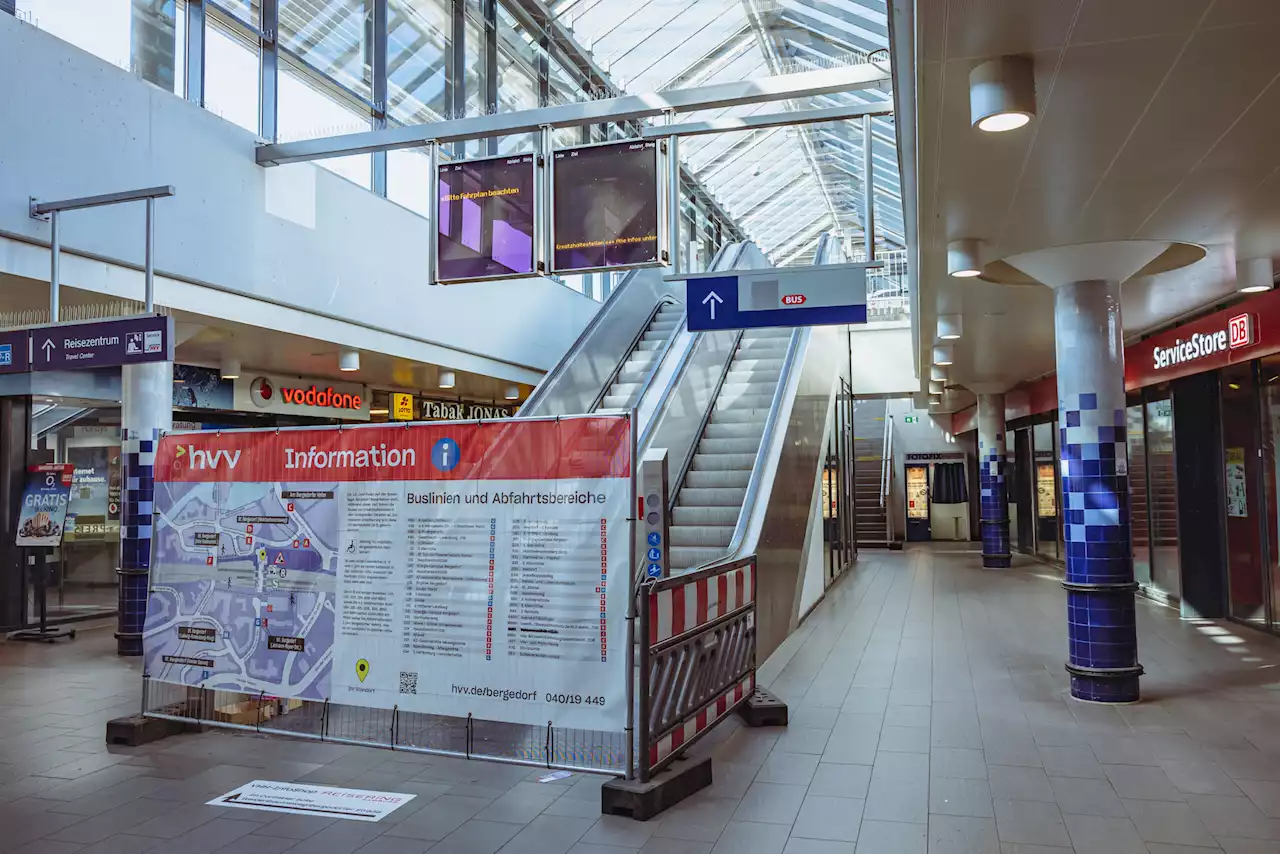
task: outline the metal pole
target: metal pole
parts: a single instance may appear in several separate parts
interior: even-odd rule
[[[542,126],[539,133],[539,153],[544,159],[544,166],[542,172],[542,194],[537,204],[542,213],[541,245],[545,268],[541,272],[545,275],[550,275],[555,270],[554,257],[554,231],[553,185],[552,174],[554,167],[555,146],[552,126]]]
[[[434,141],[427,142],[429,175],[428,180],[428,214],[429,236],[427,251],[427,280],[429,284],[436,284],[438,276],[439,214],[439,144]]]
[[[680,246],[680,178],[679,137],[671,134],[667,138],[669,174],[668,201],[668,250],[672,275],[679,275],[681,271],[680,264],[681,255]],[[674,114],[669,112],[667,116],[667,124],[673,124]]]
[[[51,232],[50,311],[50,322],[55,323],[59,322],[60,306],[60,258],[59,211],[50,211]]]
[[[154,312],[154,225],[155,198],[147,198],[145,202],[146,208],[145,264],[145,311],[149,314]]]
[[[862,117],[864,182],[864,203],[863,220],[866,261],[870,262],[875,260],[874,185],[872,118],[869,114]]]

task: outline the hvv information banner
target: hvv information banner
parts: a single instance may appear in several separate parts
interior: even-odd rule
[[[561,727],[621,732],[626,718],[626,614],[630,583],[632,438],[629,418],[622,416],[540,420],[176,434],[162,438],[157,456],[151,592],[145,629],[146,674],[153,679],[199,687],[406,711]]]

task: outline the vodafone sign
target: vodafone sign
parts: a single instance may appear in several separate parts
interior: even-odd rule
[[[243,411],[253,411],[338,419],[368,421],[370,416],[369,392],[366,386],[320,379],[246,373],[244,377],[235,381],[234,393],[235,409]]]

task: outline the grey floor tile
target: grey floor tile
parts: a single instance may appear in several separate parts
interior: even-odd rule
[[[640,854],[710,854],[715,843],[689,840],[652,837],[640,851]]]
[[[852,842],[858,839],[864,804],[861,800],[813,795],[807,795],[804,800],[791,832],[794,837]]]
[[[1103,769],[1091,750],[1078,747],[1047,747],[1043,746],[1038,748],[1046,773],[1051,777],[1075,777],[1105,779]]]
[[[151,850],[160,854],[209,854],[255,832],[261,826],[257,823],[226,818],[218,818],[201,825],[178,838],[158,840],[158,844]],[[348,854],[377,833],[365,829],[360,835],[360,841],[349,848],[339,845],[316,849],[325,854]],[[342,822],[346,825],[366,824],[354,822]]]
[[[1135,800],[1124,799],[1123,802],[1144,841],[1211,847],[1217,844],[1211,834],[1188,804],[1159,801]]]
[[[892,726],[926,728],[931,725],[931,706],[921,705],[891,705],[887,708],[885,716],[886,723]]]
[[[116,808],[82,820],[50,835],[51,839],[88,844],[94,844],[116,834],[123,833],[163,813],[169,812],[173,805],[159,800],[135,799]],[[54,813],[44,813],[45,817]]]
[[[934,777],[942,777],[976,779],[988,779],[988,774],[984,751],[975,749],[940,747],[934,747],[930,754],[930,774]]]
[[[553,816],[589,819],[595,820],[601,813],[600,803],[564,797],[560,797],[542,812],[542,816]]]
[[[1218,842],[1224,854],[1280,854],[1280,844],[1264,841],[1226,837],[1220,837]]]
[[[792,836],[782,854],[856,854],[857,847],[856,843],[840,841],[807,839]]]
[[[526,825],[500,849],[505,854],[565,854],[598,820],[599,816],[587,818],[577,818],[562,816],[551,816],[543,814]]]
[[[886,751],[877,754],[872,772],[872,779],[892,780],[922,784],[927,783],[930,765],[929,756],[925,754]]]
[[[717,841],[739,806],[739,801],[732,799],[718,799],[697,795],[672,807],[650,823],[656,823],[655,836],[713,843]]]
[[[984,779],[971,779],[935,777],[930,782],[929,813],[934,814],[955,815],[994,818],[993,800],[988,782]]]
[[[1244,794],[1237,785],[1225,771],[1214,762],[1204,761],[1165,760],[1158,764],[1179,791],[1188,794],[1199,794],[1236,796]]]
[[[929,817],[928,828],[928,854],[1002,854],[995,819],[970,817],[937,815]]]
[[[779,738],[774,748],[774,753],[807,754],[821,755],[824,751],[831,734],[830,728],[808,728],[789,725],[786,733]]]
[[[1148,850],[1133,823],[1128,817],[1113,817],[1093,815],[1068,815],[1064,817],[1072,843],[1077,851],[1093,854],[1143,854]]]
[[[1014,766],[988,765],[988,776],[993,798],[1057,802],[1044,768]]]
[[[1074,854],[1077,849],[1058,846],[1048,846],[1012,843],[1001,843],[999,850],[1000,854]],[[1200,854],[1208,854],[1202,850]]]
[[[857,851],[861,854],[927,854],[928,844],[928,826],[924,824],[885,822],[868,820],[863,822],[859,835]]]
[[[658,828],[660,822],[641,822],[626,818],[605,815],[600,817],[579,841],[583,843],[588,843],[638,849],[644,845]]]
[[[126,834],[115,834],[79,850],[91,854],[142,854],[156,848],[162,841],[152,837],[145,837]]]
[[[283,815],[276,819],[263,825],[253,832],[259,836],[268,836],[302,840],[310,837],[339,820],[335,818],[299,815]]]
[[[429,849],[436,854],[494,854],[516,835],[521,830],[522,824],[487,821],[472,819],[464,823]]]
[[[1064,813],[1123,818],[1128,819],[1128,812],[1107,779],[1078,778],[1074,777],[1050,777],[1050,782],[1059,808]]]
[[[1269,781],[1242,780],[1237,783],[1246,796],[1250,798],[1259,809],[1270,818],[1280,818],[1280,783]]]
[[[1106,764],[1102,766],[1117,795],[1123,798],[1154,800],[1185,801],[1185,797],[1172,782],[1162,768],[1149,766],[1119,765]]]
[[[301,841],[280,837],[271,837],[249,834],[215,851],[214,854],[245,854],[250,851],[254,854],[281,854],[301,845]],[[420,854],[420,849],[404,851],[397,849],[383,849],[379,851],[370,851],[365,854]],[[412,840],[396,840],[404,842],[412,842]],[[420,843],[425,846],[431,843]]]
[[[77,843],[61,842],[45,839],[38,839],[7,850],[9,854],[72,854],[86,846]]]
[[[1165,843],[1150,843],[1146,843],[1148,854],[1206,854],[1206,852],[1220,851],[1220,848],[1211,849],[1200,847],[1180,845]]]
[[[745,795],[759,770],[759,766],[725,762],[713,759],[713,783],[704,793],[712,797],[740,798]],[[599,804],[599,795],[593,801]]]
[[[767,783],[753,783],[741,800],[733,820],[790,825],[794,821],[806,794],[806,787]]]
[[[1214,795],[1187,795],[1187,802],[1209,831],[1215,835],[1268,840],[1280,840],[1280,820],[1267,817],[1249,798]]]
[[[766,760],[754,780],[759,783],[775,783],[808,786],[820,761],[820,755],[787,753],[775,749]]]
[[[785,825],[771,824],[743,821],[731,821],[712,850],[714,854],[782,854],[787,844],[790,828]]]
[[[569,854],[637,854],[639,849],[635,848],[604,845],[592,843],[579,842],[570,849]]]
[[[1068,846],[1070,841],[1057,804],[1037,801],[998,799],[993,802],[1000,842]]]
[[[522,825],[532,821],[564,793],[556,787],[548,787],[535,783],[521,783],[505,793],[475,815],[475,820],[514,823]]]
[[[879,751],[889,751],[928,754],[930,750],[930,741],[928,727],[887,725],[882,729],[878,746]]]
[[[398,836],[433,841],[442,839],[466,821],[470,819],[490,804],[491,800],[450,795],[446,794],[431,802],[407,819],[387,828],[384,833],[391,836]],[[323,833],[333,829],[328,827]]]
[[[818,765],[808,787],[808,794],[865,799],[867,794],[872,772],[872,766],[852,765],[822,762]]]
[[[929,801],[928,781],[923,784],[917,781],[876,778],[873,773],[864,812],[866,819],[912,823],[923,823],[927,821]]]

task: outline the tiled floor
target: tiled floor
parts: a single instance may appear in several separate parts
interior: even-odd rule
[[[1280,641],[1230,624],[1180,622],[1172,611],[1145,605],[1139,611],[1145,702],[1118,708],[1078,704],[1064,695],[1064,594],[1051,570],[1026,561],[1011,571],[982,571],[974,554],[916,549],[903,554],[870,552],[761,671],[762,680],[791,703],[792,724],[786,731],[754,731],[728,725],[698,749],[714,754],[716,784],[647,824],[599,816],[599,778],[579,776],[544,785],[530,769],[223,733],[183,736],[138,749],[105,748],[104,721],[137,708],[137,666],[115,659],[110,631],[87,632],[54,648],[0,644],[0,852],[7,854],[275,854],[288,850],[319,854],[512,854],[706,854],[879,854],[1019,854],[1139,852],[1280,853]],[[205,801],[251,779],[294,780],[416,793],[416,800],[375,825],[206,806]]]

